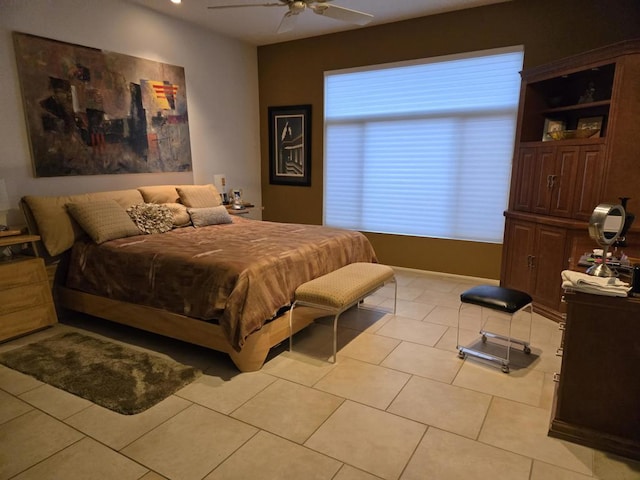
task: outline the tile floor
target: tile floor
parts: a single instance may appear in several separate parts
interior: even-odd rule
[[[240,375],[225,355],[101,321],[69,315],[53,328],[1,345],[3,351],[64,330],[79,328],[202,368],[206,375],[145,412],[132,416],[122,416],[0,365],[0,479],[187,479],[332,479],[337,480],[482,478],[520,480],[640,479],[640,463],[546,436],[554,387],[552,376],[561,366],[555,354],[561,337],[555,323],[535,314],[532,333],[532,356],[514,355],[512,372],[507,376],[497,368],[472,359],[460,360],[456,353],[458,294],[481,280],[398,269],[398,306],[396,316],[366,309],[355,309],[341,316],[338,364],[323,362],[331,355],[331,322],[323,319],[296,335],[292,353],[284,345],[273,349],[262,371]],[[464,308],[459,337],[464,345],[477,337],[479,308]],[[391,307],[392,288],[384,288],[365,301],[372,306]]]

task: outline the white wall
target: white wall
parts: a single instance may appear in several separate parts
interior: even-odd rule
[[[225,173],[230,187],[242,187],[246,199],[257,205],[251,215],[259,219],[261,208],[259,122],[257,52],[254,47],[165,16],[137,5],[117,0],[0,0],[0,177],[5,179],[13,208],[9,214],[9,224],[23,223],[17,205],[20,197],[29,194],[53,195],[130,188],[144,185],[213,183],[214,174]],[[96,175],[38,178],[34,177],[11,31],[16,31],[182,66],[185,70],[193,171],[173,173]]]

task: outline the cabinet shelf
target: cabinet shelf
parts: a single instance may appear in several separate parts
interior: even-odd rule
[[[579,104],[576,104],[559,107],[550,108],[543,111],[542,113],[546,115],[551,115],[559,113],[569,112],[576,111],[588,111],[591,109],[599,109],[603,107],[609,107],[611,103],[611,100],[600,100],[602,101],[591,102]]]
[[[561,140],[539,141],[524,141],[519,144],[522,147],[536,147],[563,146],[583,146],[604,144],[607,138],[603,137],[594,137],[596,138],[573,139]]]

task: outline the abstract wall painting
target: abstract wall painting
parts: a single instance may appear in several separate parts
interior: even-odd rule
[[[184,68],[136,57],[14,32],[14,43],[33,162],[36,177],[137,173],[179,172],[192,170]]]

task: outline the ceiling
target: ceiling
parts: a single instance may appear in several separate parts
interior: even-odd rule
[[[279,34],[275,33],[283,16],[287,11],[287,6],[234,8],[211,10],[207,6],[224,5],[233,5],[263,3],[261,0],[183,0],[178,6],[169,0],[128,0],[164,14],[185,20],[211,30],[258,46],[349,30],[361,27],[318,15],[307,9],[298,16],[294,30],[289,32]],[[372,14],[374,18],[368,26],[382,24],[496,3],[500,3],[511,0],[331,0],[335,5]],[[264,3],[275,3],[279,0],[264,0]]]

